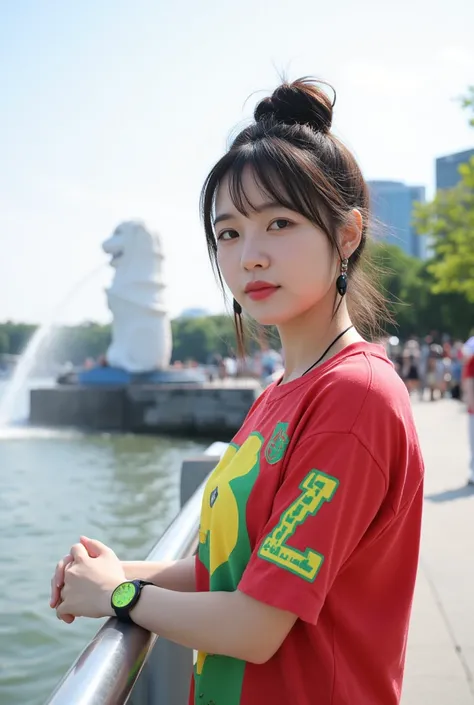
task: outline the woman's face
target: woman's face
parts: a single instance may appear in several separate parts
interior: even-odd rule
[[[221,184],[216,197],[215,224],[218,263],[224,279],[234,297],[249,314],[258,322],[265,325],[282,325],[325,302],[330,298],[332,308],[335,294],[335,280],[338,274],[338,257],[325,233],[300,214],[271,201],[259,187],[250,168],[243,173],[243,190],[253,207],[245,217],[235,207],[230,196],[227,179]]]

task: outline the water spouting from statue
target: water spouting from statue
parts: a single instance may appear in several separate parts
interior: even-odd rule
[[[41,351],[50,340],[56,323],[80,291],[107,265],[101,264],[79,280],[72,288],[50,315],[40,324],[30,339],[17,364],[0,400],[0,428],[13,424],[24,422],[28,414],[27,403],[28,391],[28,385],[31,373],[34,369]]]

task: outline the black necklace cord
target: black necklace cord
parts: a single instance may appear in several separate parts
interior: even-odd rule
[[[324,352],[318,359],[318,360],[309,367],[301,376],[305,375],[320,363],[331,349],[348,331],[354,327],[352,323],[350,326],[349,326],[339,334],[337,336],[330,344]]]

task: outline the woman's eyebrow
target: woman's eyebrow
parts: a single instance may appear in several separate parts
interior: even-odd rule
[[[250,209],[258,214],[259,214],[265,211],[277,208],[285,208],[282,204],[276,201],[268,201]],[[226,213],[221,214],[217,215],[214,221],[214,226],[218,223],[222,221],[231,219],[236,216]]]

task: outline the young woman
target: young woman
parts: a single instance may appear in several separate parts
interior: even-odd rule
[[[51,604],[66,622],[77,616],[100,617],[113,614],[198,651],[189,702],[201,705],[392,705],[399,704],[407,634],[418,560],[423,489],[423,465],[406,388],[380,346],[365,341],[359,332],[375,321],[382,302],[365,277],[364,260],[368,218],[368,190],[355,159],[331,132],[332,104],[324,91],[308,80],[283,85],[256,106],[253,123],[244,129],[212,170],[203,188],[202,205],[209,254],[233,295],[238,337],[242,344],[242,310],[259,324],[278,326],[285,362],[284,376],[261,394],[207,483],[202,508],[197,558],[166,565],[120,562],[111,549],[84,537],[58,565],[53,578]],[[133,578],[154,584],[124,583]]]

